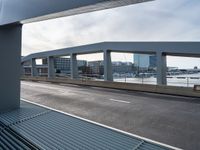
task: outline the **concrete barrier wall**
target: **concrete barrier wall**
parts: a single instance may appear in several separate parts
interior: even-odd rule
[[[21,77],[22,80],[35,81],[39,81],[57,83],[65,83],[70,84],[83,85],[100,87],[116,89],[127,90],[136,91],[140,91],[147,92],[164,94],[175,95],[185,96],[196,97],[200,97],[200,92],[198,91],[193,90],[193,88],[189,87],[185,87],[167,86],[153,85],[143,84],[125,83],[117,82],[101,81],[83,80],[74,80],[66,78],[55,78],[37,77]]]

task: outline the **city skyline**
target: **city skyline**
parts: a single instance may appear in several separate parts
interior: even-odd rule
[[[200,23],[199,18],[200,11],[198,7],[200,3],[198,0],[188,1],[190,0],[177,0],[175,4],[173,0],[166,1],[164,0],[160,0],[142,4],[107,10],[96,12],[89,14],[84,14],[66,18],[66,17],[35,23],[24,25],[23,37],[22,54],[25,55],[32,53],[49,50],[88,44],[105,41],[200,41],[200,31],[199,27]],[[196,66],[200,67],[200,59],[194,58],[184,58],[168,57],[168,65],[183,68],[192,68]],[[127,54],[113,54],[113,61],[119,60],[128,61],[132,61],[133,55]],[[101,55],[95,55],[95,57],[85,56],[88,59],[101,59]]]

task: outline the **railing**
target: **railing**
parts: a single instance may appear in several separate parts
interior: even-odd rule
[[[167,85],[176,86],[189,87],[193,87],[195,85],[200,85],[200,77],[174,77],[171,76],[167,77]],[[143,77],[131,77],[133,78],[127,77],[123,77],[125,78],[115,78],[114,81],[119,82],[131,83],[146,84],[152,84],[156,85],[157,83],[157,79],[154,77],[147,77],[149,78]]]
[[[169,85],[181,86],[188,87],[193,87],[195,85],[200,85],[200,77],[169,77],[167,78],[168,84]]]
[[[190,87],[194,87],[194,85],[200,85],[200,74],[199,77],[195,77],[174,76],[168,76],[167,79],[167,85],[173,86]],[[136,77],[128,76],[125,74],[121,75],[119,75],[121,76],[116,78],[114,75],[114,81],[117,82],[133,83],[142,84],[150,84],[155,85],[157,84],[157,80],[155,76],[149,77],[144,76]],[[103,81],[103,75],[95,74],[79,74],[78,78],[76,79],[84,81],[89,80]],[[59,77],[66,78],[71,78],[70,74],[63,74],[57,73],[56,76],[58,79]],[[40,76],[47,76],[47,73],[41,74],[38,75]],[[28,73],[24,75],[26,76],[30,76],[32,74]]]

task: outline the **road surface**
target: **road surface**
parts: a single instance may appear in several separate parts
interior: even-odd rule
[[[148,93],[118,90],[94,87],[63,84],[56,84],[37,82],[33,82],[21,81],[21,97],[27,100],[51,107],[59,110],[85,118],[97,122],[116,128],[154,140],[177,147],[189,150],[196,150],[200,149],[200,99],[196,98],[181,97]]]

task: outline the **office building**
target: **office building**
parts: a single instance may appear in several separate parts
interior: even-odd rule
[[[154,55],[140,54],[134,54],[134,63],[136,67],[139,67],[143,69],[154,68],[156,67],[156,56]]]
[[[69,74],[71,73],[70,58],[61,57],[58,57],[54,58],[54,66],[56,70],[57,73],[64,73]],[[78,60],[77,63],[78,67],[85,66],[87,65],[87,61],[83,60]]]

